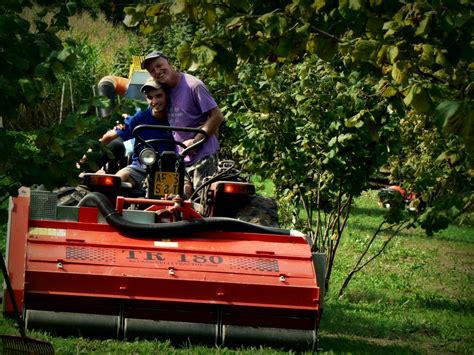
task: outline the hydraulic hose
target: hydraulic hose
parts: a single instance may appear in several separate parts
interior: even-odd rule
[[[137,223],[124,219],[116,210],[108,198],[103,194],[99,192],[90,192],[79,202],[79,206],[92,203],[96,205],[104,217],[108,224],[114,227],[127,236],[146,238],[156,238],[158,233],[160,237],[182,237],[187,235],[191,236],[193,233],[200,232],[220,231],[225,232],[240,232],[270,234],[285,235],[292,235],[289,230],[271,227],[262,226],[231,218],[221,217],[212,217],[196,219],[167,223]]]

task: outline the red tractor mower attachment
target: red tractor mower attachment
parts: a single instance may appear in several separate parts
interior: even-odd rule
[[[146,338],[169,339],[176,341],[205,342],[220,345],[262,344],[283,347],[312,349],[316,344],[316,336],[322,312],[322,297],[317,278],[317,262],[304,235],[281,229],[261,226],[223,216],[203,217],[191,207],[194,203],[180,199],[154,199],[119,197],[114,200],[100,192],[90,192],[78,206],[60,206],[56,193],[21,188],[19,196],[10,200],[7,251],[7,262],[16,301],[28,329],[42,329],[61,335],[125,339]],[[13,309],[8,294],[4,292],[4,313],[12,315]],[[229,184],[236,194],[249,187]],[[138,211],[124,208],[139,203],[143,208]]]

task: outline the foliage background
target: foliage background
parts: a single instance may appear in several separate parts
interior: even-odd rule
[[[473,5],[468,1],[401,2],[372,0],[328,1],[291,1],[257,2],[243,0],[215,1],[180,0],[169,2],[134,1],[127,4],[110,1],[53,2],[49,1],[7,0],[0,5],[0,43],[3,51],[0,57],[0,114],[4,126],[0,131],[0,198],[15,194],[19,185],[46,184],[49,188],[76,183],[79,170],[74,165],[88,147],[98,148],[97,138],[117,119],[99,120],[95,114],[96,107],[108,104],[91,94],[92,86],[106,74],[127,75],[130,55],[161,49],[168,53],[176,66],[200,77],[207,83],[226,116],[227,121],[220,133],[224,157],[237,159],[251,173],[273,181],[283,223],[303,229],[313,237],[316,249],[329,253],[331,271],[339,245],[363,253],[369,239],[350,228],[359,223],[352,214],[355,199],[369,189],[371,174],[389,167],[392,181],[421,194],[430,207],[411,216],[400,209],[386,210],[383,216],[394,227],[402,222],[435,235],[454,221],[460,222],[472,210],[473,194],[472,144],[473,138],[472,91],[473,66],[472,17]],[[422,304],[435,307],[442,303],[453,309],[472,311],[472,300],[464,293],[455,303],[431,294],[412,294],[403,299],[358,293],[370,279],[355,277],[353,292],[340,301],[348,311],[327,322],[335,327],[346,315],[372,309],[368,303]],[[424,319],[421,323],[407,316],[402,322],[407,331],[439,335],[447,345],[456,331],[437,326],[442,319]],[[379,273],[372,282],[407,292],[410,288],[410,275],[427,264],[425,260],[398,272],[387,270],[388,282]],[[397,241],[389,256],[411,261],[417,251],[395,252],[406,248],[406,238]],[[460,333],[469,332],[473,324],[463,319]],[[103,26],[103,16],[115,23],[116,27]],[[343,270],[351,270],[345,259],[338,261]],[[401,306],[397,311],[387,307],[387,313],[409,311]],[[336,272],[334,283],[339,284],[342,276]],[[89,22],[90,15],[97,17],[100,21]],[[464,269],[460,273],[473,267],[468,261]],[[368,267],[383,267],[383,262]],[[473,254],[461,254],[468,260]],[[388,329],[380,330],[385,337]]]

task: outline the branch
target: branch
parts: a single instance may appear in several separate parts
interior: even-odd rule
[[[342,43],[343,41],[339,38],[321,29],[314,26],[315,25],[310,24],[310,28],[314,31],[318,33],[334,40],[338,42],[338,43]],[[284,14],[285,16],[294,21],[297,23],[301,23],[298,19],[290,15]]]
[[[349,216],[349,210],[352,203],[352,195],[343,205],[341,202],[344,194],[342,190],[342,185],[340,185],[339,195],[337,199],[337,216],[335,216],[335,220],[331,229],[333,235],[335,226],[337,226],[337,239],[335,245],[333,245],[333,241],[330,237],[331,248],[330,246],[327,264],[326,276],[325,281],[327,289],[328,287],[336,254],[341,238],[342,233],[347,223]],[[340,222],[341,216],[345,210],[347,212],[344,216],[342,226]]]
[[[397,228],[389,237],[384,243],[378,252],[376,253],[363,264],[358,267],[355,271],[356,272],[360,271],[363,268],[367,265],[377,257],[384,251],[386,247],[389,243],[398,233],[401,229],[406,227],[406,224],[402,223]]]
[[[366,262],[362,263],[363,258],[366,256],[373,242],[378,234],[382,231],[382,227],[385,223],[385,219],[379,226],[373,235],[371,239],[367,245],[364,251],[353,268],[344,281],[338,293],[338,298],[342,297],[345,290],[349,284],[354,275],[366,266],[376,258],[382,253],[393,238],[398,234],[401,229],[406,227],[410,223],[403,223],[399,224],[397,228],[393,232],[384,243],[380,249],[372,256]]]
[[[418,66],[416,66],[417,72],[421,75],[429,78],[439,82],[455,89],[455,87],[454,87],[446,80],[436,76],[433,74],[426,72],[425,72]]]
[[[322,238],[322,232],[321,227],[322,229],[321,220],[321,209],[319,208],[320,204],[320,192],[321,180],[321,176],[322,175],[318,174],[318,181],[317,198],[316,205],[317,211],[316,238],[316,246],[319,250],[317,251],[324,252],[325,252],[325,250]],[[324,248],[321,251],[318,247],[319,244]],[[321,239],[319,243],[317,243],[318,239]]]

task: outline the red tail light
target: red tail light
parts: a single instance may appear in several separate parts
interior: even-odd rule
[[[233,194],[231,193],[245,194],[249,194],[249,188],[247,184],[229,183],[225,183],[223,189],[224,192]]]
[[[224,187],[224,192],[228,193],[232,193],[234,192],[235,188],[233,185],[227,184]]]
[[[107,186],[114,186],[115,184],[116,177],[104,175],[95,175],[90,177],[90,182],[92,185]]]
[[[105,177],[103,180],[103,185],[110,186],[114,185],[114,181],[113,178],[109,177]]]
[[[88,173],[83,175],[83,184],[91,188],[96,189],[106,188],[107,189],[118,189],[121,185],[121,181],[120,177],[114,175],[108,174],[98,174]]]

